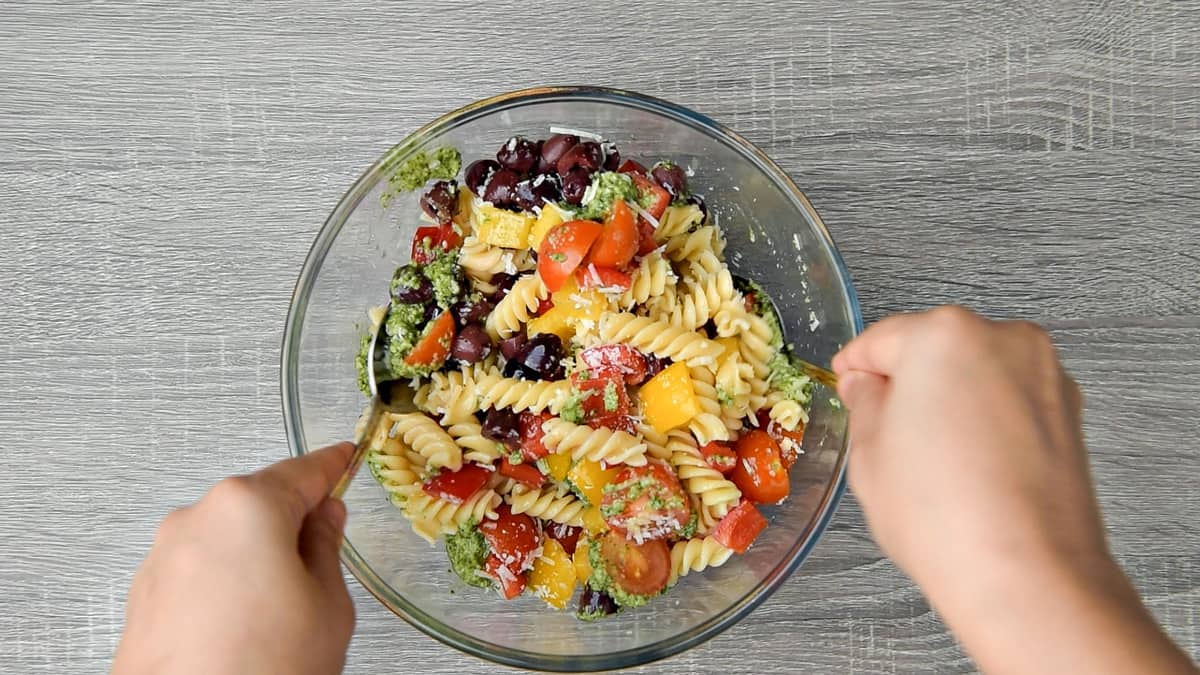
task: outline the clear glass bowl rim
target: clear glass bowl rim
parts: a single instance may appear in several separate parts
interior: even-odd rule
[[[351,213],[380,178],[430,138],[469,120],[536,101],[569,99],[617,104],[659,114],[729,143],[777,184],[818,229],[849,303],[855,335],[863,330],[863,318],[850,275],[822,219],[797,185],[773,160],[742,136],[702,114],[670,102],[631,91],[589,86],[556,86],[519,90],[476,101],[446,114],[419,128],[385,153],[353,183],[322,226],[306,258],[293,291],[282,341],[280,374],[282,409],[290,455],[298,457],[307,451],[299,414],[300,407],[297,378],[300,335],[309,297],[327,253]],[[341,559],[362,586],[384,606],[422,632],[447,645],[483,659],[515,667],[556,672],[579,672],[634,667],[678,654],[717,635],[741,620],[775,592],[808,556],[832,518],[845,490],[850,438],[844,438],[835,481],[825,493],[818,518],[789,557],[778,564],[754,589],[728,608],[688,631],[651,644],[606,654],[563,656],[499,647],[449,626],[392,591],[387,583],[375,574],[347,539],[342,542]]]

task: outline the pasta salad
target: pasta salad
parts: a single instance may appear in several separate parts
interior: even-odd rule
[[[408,262],[397,269],[390,284],[391,306],[371,312],[371,334],[382,324],[374,358],[377,382],[400,382],[414,390],[417,412],[385,413],[368,435],[367,466],[421,538],[443,542],[454,573],[469,585],[496,590],[509,600],[527,591],[562,610],[576,598],[578,617],[590,620],[644,604],[688,576],[745,552],[769,523],[758,507],[781,502],[789,493],[788,471],[800,453],[812,384],[792,363],[770,301],[756,284],[735,280],[724,260],[725,240],[701,197],[689,192],[689,170],[667,160],[646,166],[622,157],[614,145],[585,132],[554,129],[546,141],[513,136],[495,155],[467,165],[459,185],[460,156],[452,147],[414,158],[397,170],[392,186],[420,190],[424,224],[416,232]],[[360,387],[365,387],[370,335],[366,335],[358,357]]]

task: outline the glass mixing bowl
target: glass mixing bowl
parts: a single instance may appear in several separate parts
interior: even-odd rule
[[[357,389],[354,359],[370,306],[386,303],[390,275],[407,257],[419,214],[418,193],[403,194],[384,209],[379,202],[391,170],[416,152],[451,144],[461,149],[465,163],[492,155],[509,136],[547,137],[551,126],[588,130],[616,142],[623,156],[648,160],[669,159],[695,170],[689,184],[703,197],[728,238],[727,256],[733,272],[758,280],[778,303],[787,336],[802,358],[826,364],[840,346],[862,330],[862,320],[849,275],[826,228],[804,195],[778,166],[746,140],[704,116],[674,104],[633,93],[595,88],[545,88],[514,92],[474,103],[423,126],[379,159],[349,189],[321,229],[301,271],[286,323],[281,368],[284,419],[291,453],[295,456],[348,437],[366,401]],[[828,523],[843,491],[848,446],[845,414],[828,391],[817,390],[805,439],[805,451],[791,471],[791,496],[781,505],[763,509],[772,523],[745,555],[732,558],[725,566],[690,575],[647,606],[596,622],[579,622],[570,611],[555,611],[527,593],[513,602],[461,583],[451,572],[443,550],[419,539],[367,471],[361,470],[344,497],[350,514],[341,558],[359,581],[384,605],[422,631],[460,650],[501,663],[544,670],[585,671],[632,666],[678,653],[720,633],[759,605],[799,567]]]

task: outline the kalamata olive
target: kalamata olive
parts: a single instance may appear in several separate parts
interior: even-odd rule
[[[489,298],[493,303],[497,303],[506,296],[517,280],[517,275],[511,274],[505,272],[501,272],[491,276],[490,283],[496,288]]]
[[[579,600],[578,610],[579,614],[591,617],[598,616],[605,616],[615,614],[618,610],[616,603],[610,596],[602,591],[595,590],[585,584]]]
[[[460,362],[468,364],[477,362],[489,355],[492,349],[492,343],[485,329],[478,322],[467,325],[457,333],[451,347],[451,355]]]
[[[573,147],[561,156],[556,165],[557,172],[560,176],[564,176],[575,167],[581,167],[591,172],[600,168],[604,159],[602,150],[599,144],[594,141],[584,141]]]
[[[705,220],[707,220],[709,214],[707,205],[704,199],[699,195],[693,194],[687,197],[686,203],[697,205]]]
[[[427,323],[431,321],[441,313],[441,308],[434,302],[427,302],[424,306],[424,321]]]
[[[519,448],[521,438],[518,414],[508,408],[503,409],[493,409],[489,410],[482,424],[482,435],[487,438],[503,444],[510,448]]]
[[[562,340],[556,335],[543,333],[530,338],[512,361],[506,363],[506,372],[511,364],[516,364],[509,376],[521,379],[538,380],[560,380],[566,375],[562,363],[563,349]]]
[[[515,189],[520,177],[514,172],[507,169],[500,169],[492,175],[485,185],[482,196],[484,200],[500,208],[505,208],[514,205]]]
[[[501,353],[506,360],[514,360],[526,344],[527,339],[524,333],[520,333],[501,341],[499,347]]]
[[[492,310],[494,306],[489,300],[482,298],[476,302],[464,301],[460,301],[453,304],[450,309],[455,319],[456,324],[456,328],[461,329],[470,324],[475,323],[481,323],[485,321],[487,316]]]
[[[566,174],[562,179],[562,191],[563,199],[570,204],[575,205],[579,205],[582,201],[585,193],[591,181],[591,177],[589,172],[581,167],[577,167]]]
[[[580,142],[579,136],[570,134],[554,134],[542,144],[538,168],[539,171],[544,173],[556,170],[558,160],[569,150]]]
[[[513,136],[501,147],[496,156],[497,160],[501,166],[518,174],[526,174],[535,166],[539,159],[535,143],[522,136]]]
[[[651,178],[662,187],[674,198],[683,199],[687,193],[687,176],[685,170],[678,165],[672,163],[660,162],[651,169]]]
[[[514,200],[518,207],[525,210],[531,210],[535,207],[543,207],[546,201],[557,201],[560,197],[560,192],[558,187],[559,179],[554,174],[539,174],[533,178],[524,180],[517,184],[515,191]]]
[[[465,174],[465,181],[467,186],[473,193],[477,195],[481,194],[482,188],[489,178],[500,168],[498,163],[489,159],[482,159],[471,163],[467,168]]]
[[[660,358],[648,353],[644,354],[647,369],[646,376],[647,380],[659,373],[671,364],[671,360],[667,358]]]
[[[604,158],[603,168],[605,171],[614,172],[619,168],[621,161],[621,155],[615,144],[607,141],[601,144],[605,159]]]
[[[434,298],[434,289],[432,284],[414,264],[410,263],[398,269],[394,275],[391,287],[391,295],[395,301],[407,304],[416,304],[428,302]]]
[[[436,181],[422,196],[420,200],[420,205],[423,211],[440,224],[448,223],[452,220],[457,210],[458,203],[457,198],[457,185],[455,181]]]

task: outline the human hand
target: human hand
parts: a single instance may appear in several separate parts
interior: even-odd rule
[[[224,479],[197,503],[170,514],[161,524],[154,545],[133,580],[128,599],[125,632],[113,663],[114,675],[149,673],[275,673],[327,675],[341,671],[354,623],[354,610],[340,570],[339,551],[346,512],[342,501],[327,497],[350,458],[354,446],[346,442],[272,465],[254,474]]]
[[[847,345],[831,363],[839,378],[839,394],[849,411],[852,443],[850,482],[880,547],[919,584],[978,663],[988,672],[1193,672],[1190,662],[1158,629],[1109,553],[1090,479],[1081,428],[1081,398],[1076,384],[1064,373],[1051,340],[1042,329],[1028,322],[990,321],[961,308],[947,307],[883,319]]]

